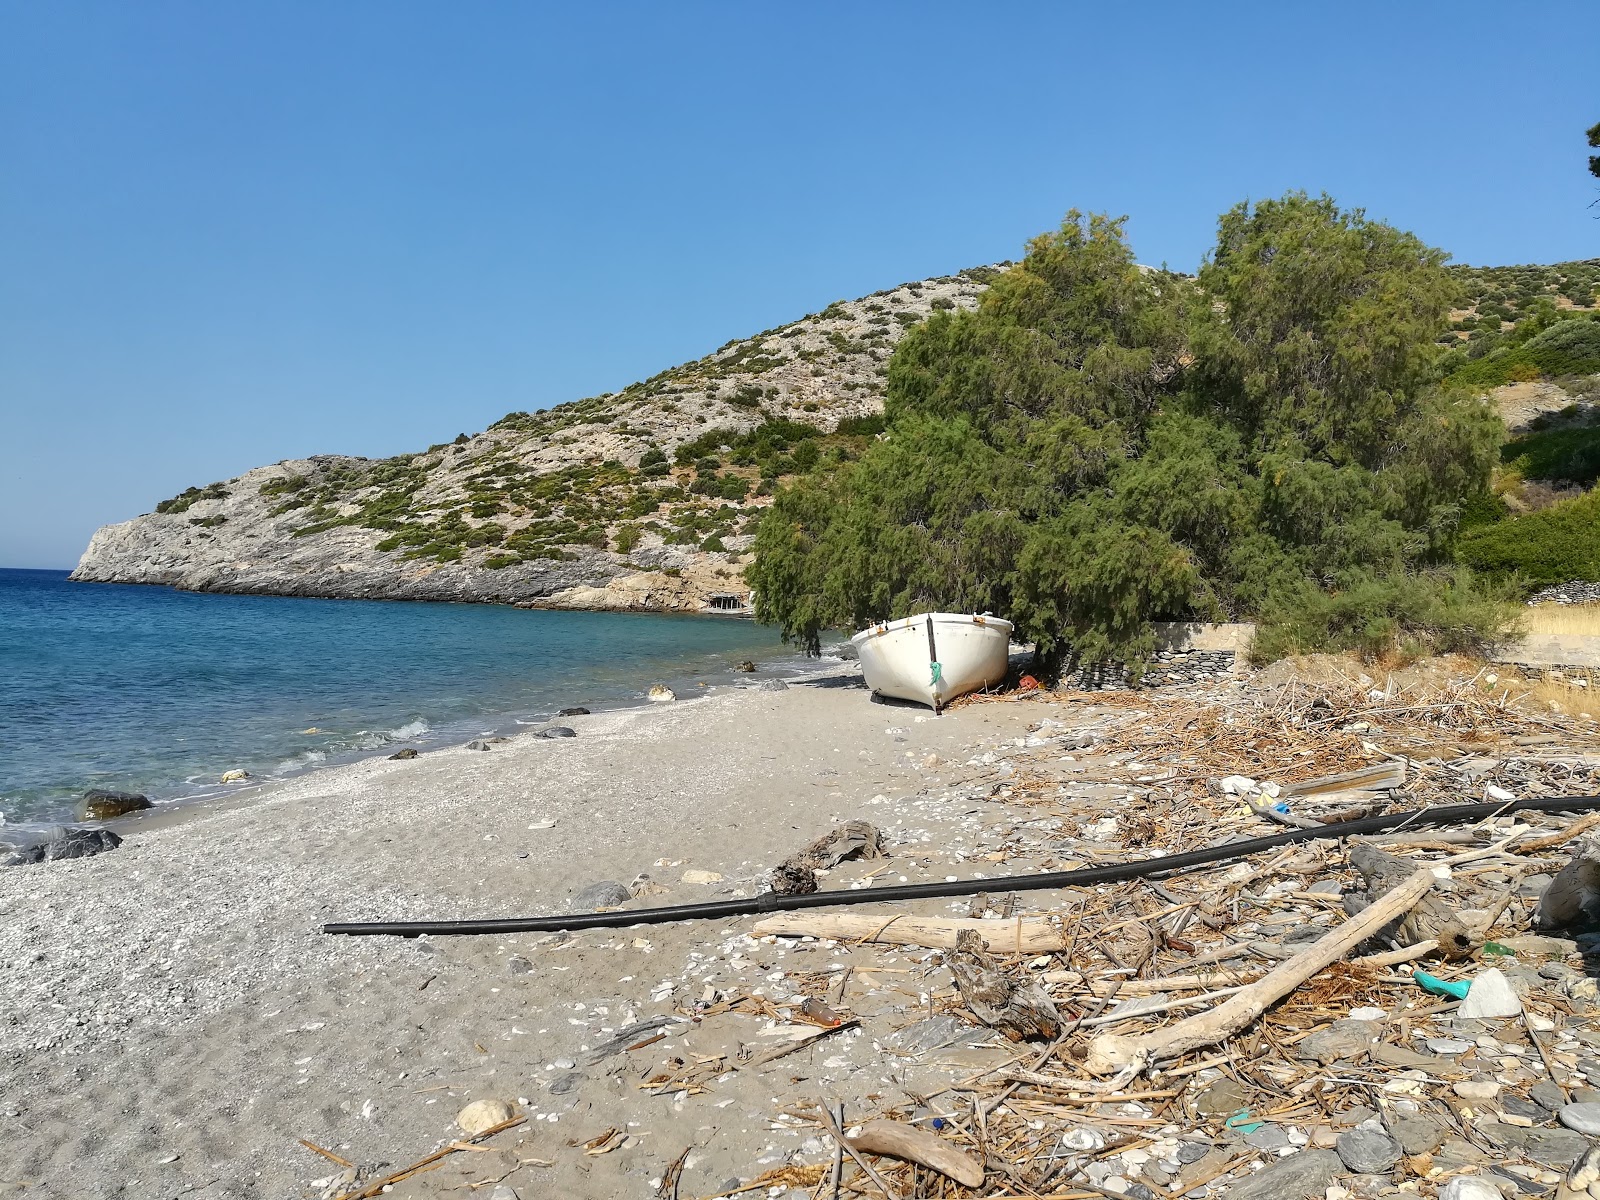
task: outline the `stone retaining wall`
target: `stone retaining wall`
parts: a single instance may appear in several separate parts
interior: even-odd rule
[[[1139,686],[1145,688],[1174,687],[1210,683],[1229,678],[1245,668],[1249,648],[1256,626],[1248,623],[1169,622],[1153,624],[1159,649]],[[1132,687],[1126,666],[1120,663],[1107,663],[1083,668],[1063,674],[1062,685],[1083,690],[1127,689]]]
[[[1600,582],[1574,581],[1545,588],[1529,597],[1528,604],[1554,603],[1559,604],[1600,604]]]
[[[1138,686],[1144,688],[1173,687],[1209,683],[1230,678],[1238,671],[1241,661],[1232,649],[1224,650],[1165,650],[1158,652]],[[1121,690],[1133,687],[1126,666],[1120,663],[1103,663],[1063,673],[1062,686],[1086,690]]]

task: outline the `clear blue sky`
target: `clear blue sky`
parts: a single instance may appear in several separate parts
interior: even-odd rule
[[[1216,214],[1242,198],[1324,189],[1474,263],[1546,262],[1600,255],[1583,131],[1600,117],[1600,4],[941,4],[242,2],[0,0],[0,566],[70,566],[97,524],[130,518],[180,490],[282,458],[326,451],[385,456],[476,430],[504,414],[613,389],[740,336],[886,285],[1008,257],[1070,207],[1126,213],[1140,260],[1192,270],[1210,245]]]

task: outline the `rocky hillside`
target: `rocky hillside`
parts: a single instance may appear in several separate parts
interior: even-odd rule
[[[996,268],[976,268],[957,275],[908,283],[749,337],[627,388],[535,413],[511,413],[480,434],[386,460],[322,455],[260,467],[232,479],[186,490],[145,516],[97,530],[72,577],[79,580],[163,584],[194,590],[311,596],[486,601],[555,606],[700,610],[711,593],[741,591],[740,559],[757,516],[782,478],[826,459],[854,457],[878,428],[887,358],[904,331],[938,309],[971,308]]]

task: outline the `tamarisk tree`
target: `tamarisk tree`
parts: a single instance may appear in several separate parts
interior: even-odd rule
[[[1500,620],[1461,573],[1444,570],[1461,502],[1486,487],[1499,421],[1479,402],[1436,386],[1436,343],[1454,295],[1440,255],[1409,234],[1298,193],[1224,214],[1217,244],[1196,280],[1136,265],[1119,219],[1070,212],[1059,230],[1032,240],[1021,263],[997,277],[976,311],[937,313],[904,337],[889,364],[885,434],[856,462],[814,473],[781,492],[759,527],[748,577],[757,592],[757,614],[815,653],[823,632],[933,608],[994,612],[1011,618],[1048,667],[1115,657],[1138,664],[1154,649],[1153,619],[1286,614],[1264,638],[1268,646],[1356,644],[1369,649],[1411,636],[1441,647],[1492,637]]]

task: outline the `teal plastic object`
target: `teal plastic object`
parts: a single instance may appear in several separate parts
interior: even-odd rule
[[[1243,1108],[1225,1120],[1225,1128],[1247,1135],[1256,1131],[1262,1127],[1265,1122],[1253,1119],[1249,1109]]]
[[[931,673],[930,686],[936,685],[942,681],[942,664],[937,661],[930,662]]]
[[[1470,988],[1470,981],[1451,982],[1442,980],[1420,970],[1414,972],[1413,977],[1425,990],[1433,994],[1450,997],[1459,1000],[1467,998]]]

